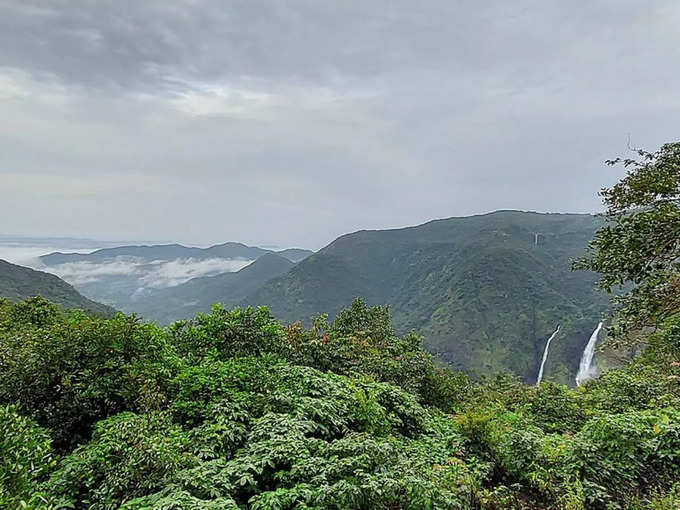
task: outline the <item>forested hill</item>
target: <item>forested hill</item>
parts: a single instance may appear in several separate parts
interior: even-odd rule
[[[81,309],[98,315],[107,316],[115,313],[112,308],[90,300],[81,295],[69,284],[54,275],[10,263],[0,259],[0,298],[6,298],[12,301],[18,301],[39,295],[67,309]]]
[[[545,376],[565,382],[573,381],[582,350],[600,316],[608,307],[608,299],[593,288],[597,278],[593,273],[571,271],[570,260],[580,256],[601,222],[596,216],[575,214],[544,214],[514,211],[499,211],[485,215],[437,220],[415,227],[378,231],[361,231],[343,236],[249,296],[243,303],[267,305],[278,318],[291,321],[321,313],[334,315],[356,297],[364,297],[368,302],[390,304],[396,329],[401,333],[414,329],[425,336],[427,348],[457,368],[484,373],[511,371],[530,381],[535,379],[545,344],[557,324],[561,324],[561,332],[552,345]]]

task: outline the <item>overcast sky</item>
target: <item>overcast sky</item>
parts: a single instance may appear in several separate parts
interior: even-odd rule
[[[340,234],[359,229],[411,225],[438,218],[512,208],[531,210],[587,212],[599,210],[598,189],[621,175],[601,163],[607,158],[625,153],[629,132],[634,145],[650,149],[680,137],[680,3],[676,0],[491,1],[379,0],[162,0],[64,1],[0,0],[0,234],[93,237],[103,239],[170,239],[192,243],[239,241],[248,243],[319,248]]]

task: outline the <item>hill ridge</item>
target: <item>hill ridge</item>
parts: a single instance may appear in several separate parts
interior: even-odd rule
[[[0,258],[0,297],[6,298],[12,301],[19,301],[39,295],[67,309],[77,308],[93,313],[104,316],[112,315],[115,311],[114,309],[91,300],[83,296],[72,286],[57,276],[50,273],[11,263]]]

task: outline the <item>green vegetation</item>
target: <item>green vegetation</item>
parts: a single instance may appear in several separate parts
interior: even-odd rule
[[[578,262],[577,267],[593,270],[603,274],[599,287],[609,291],[618,286],[633,284],[633,289],[616,300],[618,317],[618,334],[656,326],[680,307],[680,142],[665,144],[655,153],[638,150],[639,159],[617,159],[608,161],[609,165],[623,164],[628,170],[627,176],[611,189],[604,189],[601,194],[607,207],[608,225],[601,229],[589,247],[590,255]]]
[[[163,328],[120,313],[112,318],[96,318],[79,311],[68,312],[38,297],[19,303],[0,301],[0,508],[60,509],[359,509],[675,510],[680,500],[680,311],[671,297],[652,288],[643,263],[639,273],[619,273],[618,283],[632,285],[615,320],[617,339],[634,331],[647,347],[629,364],[575,389],[552,382],[530,387],[508,374],[474,380],[436,364],[417,334],[396,335],[387,308],[356,300],[331,322],[325,315],[315,317],[309,326],[280,324],[265,307],[226,310],[217,304],[210,313]],[[596,237],[587,265],[615,259],[605,228]],[[653,164],[637,167],[645,186],[655,187]],[[642,287],[650,291],[644,313],[631,314]],[[605,283],[617,274],[619,264],[601,265]],[[650,203],[626,214],[647,214]],[[666,271],[678,270],[669,260]],[[655,329],[647,327],[653,316]]]
[[[66,313],[40,299],[0,307],[0,424],[5,434],[0,442],[0,506],[38,508],[337,508],[462,508],[647,508],[645,501],[672,501],[673,482],[680,474],[680,341],[680,317],[672,317],[654,336],[652,346],[627,369],[613,371],[575,391],[550,382],[533,388],[507,376],[472,383],[466,376],[437,366],[416,335],[394,336],[386,309],[356,301],[331,324],[319,316],[309,330],[298,324],[284,327],[264,309],[215,310],[164,329],[121,314],[111,319],[92,318],[80,312]]]
[[[81,295],[70,285],[56,276],[48,273],[13,264],[0,259],[0,297],[16,301],[24,300],[32,296],[40,295],[65,308],[73,309],[78,308],[99,315],[111,315],[115,312],[112,308],[90,300]]]

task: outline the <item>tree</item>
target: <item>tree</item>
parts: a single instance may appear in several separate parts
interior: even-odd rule
[[[680,310],[680,142],[667,143],[654,153],[636,149],[636,159],[617,158],[607,161],[607,165],[623,165],[628,174],[612,188],[603,188],[600,193],[607,208],[606,214],[607,224],[597,232],[595,239],[590,244],[586,256],[575,263],[575,268],[592,270],[601,273],[600,287],[610,293],[617,287],[628,291],[615,300],[619,317],[617,333],[622,333],[635,329],[655,327],[666,318]]]

